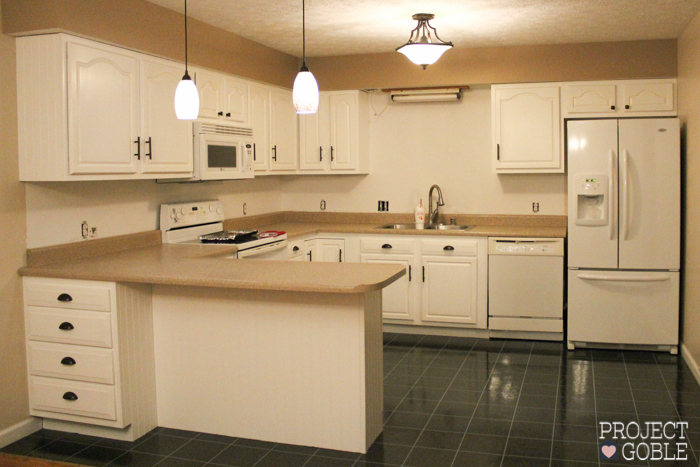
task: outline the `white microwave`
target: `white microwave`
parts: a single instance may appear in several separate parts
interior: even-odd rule
[[[215,123],[195,122],[193,126],[194,132],[194,172],[192,180],[222,180],[254,178],[253,166],[253,130],[249,128],[237,127]]]

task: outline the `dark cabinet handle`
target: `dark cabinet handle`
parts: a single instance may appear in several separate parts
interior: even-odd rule
[[[74,326],[69,322],[64,322],[59,325],[59,329],[69,331],[74,329]]]
[[[500,144],[497,144],[497,161],[500,161]]]
[[[412,270],[412,268],[410,264],[409,266],[409,275],[408,279],[410,283],[411,282]]]
[[[229,113],[228,111],[226,114],[226,117],[230,117],[231,115],[230,111]]]
[[[331,161],[334,161],[334,149],[332,145],[331,148]]]
[[[615,105],[612,105],[611,108],[611,110],[615,110]]]
[[[307,254],[307,255],[309,258],[309,262],[312,262],[312,251],[309,251]]]
[[[133,155],[136,156],[139,161],[140,159],[140,137],[137,137],[137,140],[133,142],[137,145],[137,153]]]
[[[298,246],[294,246],[293,249],[294,252],[299,251],[299,247]]]
[[[277,161],[277,155],[276,150],[277,152],[276,146],[277,145],[273,146],[272,151],[273,149],[274,155],[272,157],[273,160],[276,161]]]
[[[625,105],[625,109],[629,109],[631,107],[629,105]]]
[[[69,294],[65,293],[61,293],[57,298],[58,301],[65,302],[70,302],[73,300],[72,298]]]
[[[339,252],[339,262],[342,262],[342,249],[340,249]]]
[[[152,140],[150,136],[146,142],[146,143],[149,146],[148,153],[144,154],[150,159],[148,160],[152,160]]]
[[[76,364],[76,362],[73,358],[69,357],[65,357],[61,360],[61,364],[64,365],[71,366]]]
[[[218,116],[223,116],[223,111],[219,111],[218,114]]]
[[[322,154],[322,146],[318,149],[320,149],[320,161],[321,163],[323,159]]]
[[[455,248],[452,246],[448,245],[444,247],[443,250],[448,251],[454,251]]]
[[[425,266],[422,266],[422,281],[425,282]]]
[[[64,400],[73,401],[74,401],[78,400],[78,396],[74,393],[69,391],[69,392],[64,393],[64,395],[62,396]]]
[[[392,245],[388,244],[385,244],[380,248],[385,249],[392,249]]]
[[[255,160],[256,162],[256,145],[254,142],[253,147],[254,162]]]

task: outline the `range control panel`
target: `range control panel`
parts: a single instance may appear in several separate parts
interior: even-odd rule
[[[561,238],[519,238],[489,237],[489,255],[519,255],[542,256],[563,256],[564,252],[564,240]]]
[[[219,222],[224,221],[224,216],[222,203],[217,200],[212,200],[208,201],[204,201],[176,204],[165,204],[161,205],[160,218],[160,226],[161,230],[169,230],[173,228],[196,225]]]

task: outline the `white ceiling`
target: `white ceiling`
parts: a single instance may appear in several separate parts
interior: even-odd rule
[[[700,0],[432,0],[428,2],[389,0],[308,0],[306,4],[307,56],[323,56],[389,52],[408,40],[409,32],[417,23],[410,17],[416,13],[432,13],[437,16],[431,23],[443,40],[453,42],[456,47],[480,47],[531,44],[545,44],[677,38],[692,18],[700,9]],[[301,37],[302,13],[301,0],[188,0],[188,16],[290,54],[301,57],[302,41]],[[147,0],[152,3],[183,13],[184,0]]]

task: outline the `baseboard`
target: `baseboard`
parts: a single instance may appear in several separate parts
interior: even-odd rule
[[[698,363],[688,349],[684,343],[681,343],[681,353],[684,359],[690,368],[699,385],[700,383],[700,367]]]
[[[489,339],[489,330],[487,329],[452,328],[448,327],[428,326],[405,325],[390,323],[384,323],[382,331],[387,332],[405,334],[415,334],[439,336],[458,337],[468,337]]]
[[[42,429],[43,425],[41,418],[29,417],[23,421],[11,426],[4,430],[0,431],[0,449],[33,433]]]

